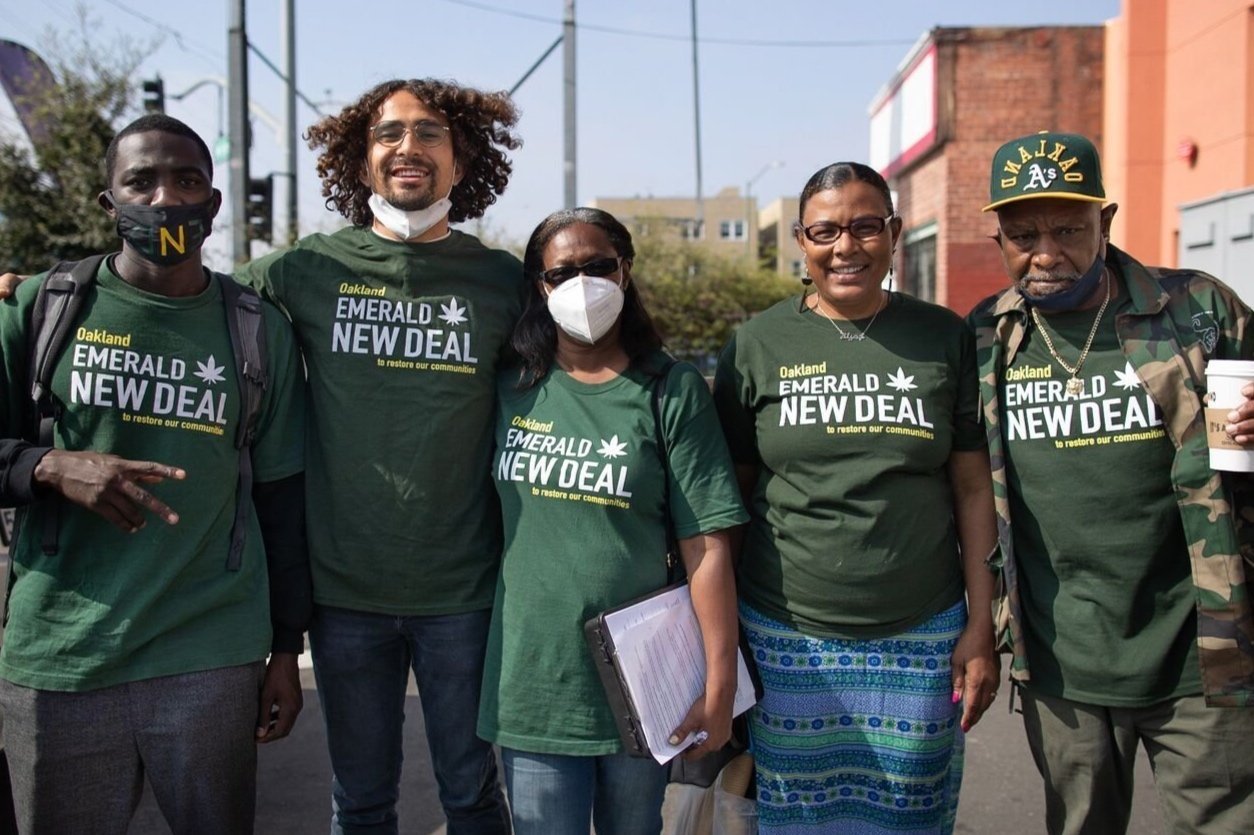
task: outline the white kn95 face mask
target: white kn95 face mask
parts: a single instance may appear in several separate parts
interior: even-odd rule
[[[587,344],[594,344],[610,330],[623,308],[625,296],[618,282],[607,278],[578,275],[563,282],[549,291],[547,306],[556,324],[569,336]]]

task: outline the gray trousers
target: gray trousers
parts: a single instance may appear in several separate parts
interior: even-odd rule
[[[20,833],[24,835],[124,835],[139,802],[145,777],[173,834],[233,835],[253,832],[256,792],[256,752],[254,736],[264,664],[259,663],[145,680],[84,692],[65,692],[31,689],[0,680],[0,705],[5,713],[3,730]]]
[[[1134,765],[1137,746],[1144,743],[1154,776],[1159,802],[1169,831],[1184,833],[1254,833],[1254,708],[1207,708],[1201,696],[1184,697],[1141,708],[1106,708],[1032,693],[1030,688],[1021,688],[1025,726],[1033,756],[1045,783],[1047,826],[1051,835],[1118,835],[1127,831],[1131,809]]]

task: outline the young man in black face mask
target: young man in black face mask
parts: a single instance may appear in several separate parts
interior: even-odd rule
[[[302,704],[296,660],[311,604],[303,512],[303,388],[298,354],[287,322],[275,307],[261,305],[266,385],[247,457],[254,477],[251,496],[237,495],[242,457],[234,442],[246,410],[227,318],[236,312],[224,299],[224,278],[201,267],[200,249],[222,200],[212,183],[212,161],[204,142],[184,124],[162,114],[133,121],[115,137],[106,154],[108,186],[99,203],[116,221],[123,248],[101,261],[50,378],[56,418],[50,447],[23,441],[35,419],[30,390],[32,315],[42,276],[0,304],[0,503],[24,506],[13,549],[6,635],[0,654],[0,703],[20,828],[27,833],[126,830],[146,776],[173,832],[252,832],[255,801],[255,744],[286,736]],[[240,501],[243,553],[231,549]]]

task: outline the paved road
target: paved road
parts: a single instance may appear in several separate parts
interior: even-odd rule
[[[1044,833],[1044,810],[1039,781],[1024,739],[1019,715],[1010,716],[1000,703],[968,737],[965,778],[956,832],[983,835],[1000,835],[1005,832]],[[257,828],[258,835],[317,835],[328,831],[330,776],[316,692],[310,671],[304,671],[306,705],[293,736],[261,752]],[[441,832],[443,824],[430,767],[417,697],[411,687],[405,733],[406,760],[400,809],[401,833],[417,835]],[[1138,835],[1166,835],[1157,807],[1147,761],[1142,753],[1138,763],[1134,815],[1128,832]],[[130,831],[136,835],[168,832],[150,797],[146,797]]]

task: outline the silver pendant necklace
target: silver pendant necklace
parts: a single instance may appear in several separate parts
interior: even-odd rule
[[[887,306],[888,294],[882,291],[881,300],[869,322],[861,331],[853,332],[846,331],[836,324],[835,319],[823,310],[821,298],[816,295],[815,305],[813,309],[830,322],[839,334],[841,340],[855,342],[865,340],[869,331],[880,313]]]

